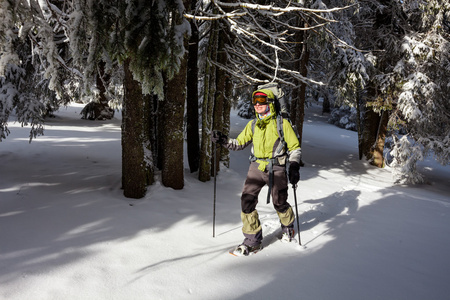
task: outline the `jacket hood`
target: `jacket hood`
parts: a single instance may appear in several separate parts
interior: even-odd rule
[[[267,95],[269,99],[273,102],[275,99],[275,97],[273,93],[270,89],[260,89],[258,90],[257,90],[252,93],[252,98],[257,92],[261,92]]]
[[[254,91],[252,94],[252,99],[257,92],[261,92],[267,95],[269,100],[270,114],[269,119],[271,118],[275,118],[276,116],[276,112],[274,104],[275,98],[275,97],[272,91],[268,89],[261,89]],[[257,114],[255,110],[255,114],[257,118],[258,120],[259,118],[258,112]]]

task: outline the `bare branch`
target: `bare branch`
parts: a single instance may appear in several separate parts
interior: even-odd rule
[[[210,21],[224,19],[232,18],[236,18],[241,17],[246,15],[247,13],[243,12],[245,13],[228,13],[219,15],[209,16],[201,16],[189,14],[184,14],[184,17],[188,19],[197,20],[205,20]]]
[[[234,8],[239,7],[251,9],[256,10],[261,10],[279,12],[302,12],[325,13],[331,13],[344,10],[353,7],[357,5],[356,3],[354,4],[343,7],[339,7],[328,9],[312,9],[303,7],[295,6],[289,6],[285,8],[277,7],[270,5],[263,5],[246,3],[238,2],[232,3],[228,3],[217,1],[212,0],[215,4],[224,7],[232,7]]]

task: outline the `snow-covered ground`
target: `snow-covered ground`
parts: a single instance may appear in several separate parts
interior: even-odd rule
[[[415,299],[450,299],[450,170],[427,160],[422,165],[428,184],[417,186],[395,186],[389,169],[377,169],[358,159],[356,133],[338,128],[327,123],[317,107],[308,107],[303,135],[303,159],[306,165],[301,171],[301,179],[297,192],[302,245],[281,243],[278,239],[280,232],[277,216],[272,206],[264,204],[267,189],[263,189],[258,207],[264,231],[264,251],[249,257],[235,257],[228,254],[228,250],[242,241],[240,217],[240,195],[248,164],[248,150],[232,152],[230,169],[222,169],[217,177],[216,216],[215,238],[212,236],[213,182],[201,183],[185,168],[185,189],[177,191],[163,187],[159,182],[150,187],[144,200],[125,199],[120,188],[121,173],[120,118],[105,122],[80,120],[82,105],[75,105],[59,110],[57,117],[48,121],[44,135],[28,144],[28,129],[11,123],[11,135],[0,144],[0,299],[66,299],[302,299],[306,300]],[[236,135],[248,121],[232,116],[232,134]],[[293,192],[290,188],[289,201],[294,204]]]

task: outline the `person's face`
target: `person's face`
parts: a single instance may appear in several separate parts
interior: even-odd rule
[[[254,106],[255,110],[258,114],[263,114],[266,110],[268,106],[267,104],[265,105],[261,105],[260,103],[256,103]]]
[[[261,114],[265,113],[267,109],[269,104],[268,100],[268,96],[264,94],[256,93],[258,94],[253,95],[252,102],[254,106],[256,113]]]

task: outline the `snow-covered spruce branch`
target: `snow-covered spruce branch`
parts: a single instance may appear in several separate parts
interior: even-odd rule
[[[276,33],[262,29],[262,30],[254,34],[264,36],[272,40],[271,45],[276,45],[280,48],[275,48],[274,51],[282,51],[291,54],[290,48],[287,45],[289,44],[285,37],[291,35],[286,29],[279,33]],[[255,42],[252,38],[245,35],[236,35],[235,38],[242,42],[242,47],[249,47],[260,55],[264,57],[266,56],[261,52],[261,48],[259,45],[255,46]],[[255,21],[258,25],[258,27],[263,27],[258,24],[255,19]],[[271,59],[267,58],[267,61],[271,61]]]
[[[256,83],[262,83],[263,81],[259,79],[252,77],[248,74],[243,71],[243,70],[236,67],[232,70],[229,69],[231,68],[224,68],[224,67],[220,69],[223,69],[230,74],[236,79],[240,81],[245,85]],[[232,64],[239,65],[231,61],[228,63]],[[222,66],[217,65],[217,63],[212,63],[218,66],[216,67],[220,67]]]
[[[241,61],[245,61],[249,58],[255,62],[260,64],[271,70],[276,70],[283,73],[288,75],[306,84],[316,84],[320,86],[324,86],[324,82],[316,81],[307,78],[303,76],[298,72],[284,68],[280,68],[279,66],[275,67],[268,62],[273,61],[263,53],[260,48],[256,47],[253,43],[249,43],[244,39],[238,38],[235,42],[239,47],[243,51],[238,51],[230,47],[226,48],[227,52],[231,52],[234,56],[239,57]],[[257,72],[269,78],[273,78],[273,75],[268,73],[264,72],[256,67],[254,63],[248,62],[247,64],[251,67]],[[245,56],[242,54],[245,53]]]
[[[305,12],[311,14],[311,17],[324,21],[324,24],[317,22],[319,24],[311,26],[311,29],[315,27],[319,27],[329,23],[336,23],[340,21],[327,18],[318,14],[323,13],[330,13],[347,9],[355,6],[355,4],[343,7],[328,9],[314,9],[299,7],[294,7],[284,8],[276,7],[269,5],[263,5],[244,3],[225,3],[221,2],[213,1],[216,5],[218,7],[222,6],[227,7],[237,7],[247,9],[252,9],[258,11],[268,11],[279,12],[273,15],[274,19],[284,13],[291,12]],[[184,17],[189,19],[204,20],[208,20],[233,19],[237,18],[242,17],[249,14],[249,12],[237,12],[227,13],[222,11],[221,9],[222,13],[208,16],[201,16],[190,14],[184,14]],[[305,28],[297,28],[297,30],[308,30]]]
[[[276,42],[271,42],[269,43],[265,42],[266,47],[268,45],[276,51],[286,51],[290,50],[284,45],[286,43],[284,35],[285,35],[289,34],[285,31],[284,31],[280,33],[276,33],[266,30],[261,26],[255,21],[255,22],[260,30],[261,31],[256,31],[254,32],[254,36],[259,36],[267,38]],[[258,52],[260,52],[260,47],[255,47],[251,46],[256,43],[255,42],[253,36],[248,37],[248,35],[242,34],[243,35],[238,35],[235,37],[239,40],[245,40],[246,38],[251,40],[251,43],[244,43],[249,47],[251,47]],[[277,45],[276,41],[280,42]]]
[[[278,55],[278,51],[276,49],[275,52],[275,57],[276,67],[274,73],[274,75],[272,81],[273,83],[276,80],[279,66],[280,63]]]
[[[47,9],[51,12],[51,16],[53,17],[55,21],[63,27],[67,29],[67,24],[64,18],[68,19],[69,17],[69,15],[63,11],[59,9],[56,5],[52,4],[49,0],[45,0],[45,3],[48,5],[45,7],[43,7],[44,2],[42,1],[39,2],[41,9],[43,12],[46,8]]]
[[[240,73],[249,72],[243,69],[242,66],[242,61],[246,61],[245,60],[246,57],[241,56],[237,53],[234,55],[240,59],[240,61],[238,61],[232,58],[230,58],[230,63],[234,65],[235,66],[234,70],[237,70],[239,74]],[[273,78],[273,75],[266,72],[257,67],[256,64],[253,64],[249,63],[246,65],[254,71],[254,72],[259,74],[267,78]],[[233,74],[237,73],[236,72],[227,68],[224,66],[220,67],[229,73]],[[274,69],[265,63],[264,65],[270,68],[270,69]]]
[[[315,17],[316,18],[320,20],[325,21],[325,23],[337,23],[340,21],[336,20],[327,18],[320,15],[315,12],[311,12],[310,15],[315,21]],[[319,25],[320,23],[316,21]]]
[[[291,25],[290,25],[287,23],[282,22],[276,19],[273,19],[274,22],[288,29],[290,29],[296,31],[306,31],[316,29],[324,26],[328,24],[328,22],[322,23],[315,25],[310,25],[307,27],[298,27]]]
[[[268,63],[272,62],[272,59],[270,58],[261,51],[261,49],[246,41],[246,40],[239,39],[235,42],[238,42],[239,49],[241,49],[241,51],[236,51],[238,50],[233,47],[226,46],[226,50],[229,54],[230,52],[239,57],[244,61],[247,59],[243,59],[245,53],[247,58],[251,58],[254,62],[263,64],[267,67],[269,67]],[[250,66],[254,64],[249,62]]]
[[[310,79],[301,75],[300,72],[291,70],[277,66],[278,67],[265,63],[257,57],[253,55],[247,56],[253,58],[257,62],[261,63],[266,67],[272,70],[277,70],[277,72],[289,75],[289,76],[306,84],[311,85],[309,84],[315,85],[322,86],[326,85],[323,82]],[[248,63],[248,67],[249,66],[262,75],[266,76],[268,78],[273,78],[273,75],[263,71],[256,67],[255,64]],[[232,51],[234,55],[240,57],[241,61],[246,61],[245,57],[236,52]],[[242,68],[242,64],[236,64],[239,70],[243,69]],[[289,85],[293,85],[291,82]]]
[[[82,79],[84,78],[83,74],[77,69],[69,67],[66,63],[62,58],[62,57],[58,55],[56,58],[60,65],[72,74],[73,74],[79,78]]]
[[[252,77],[248,74],[242,69],[242,64],[232,59],[228,62],[236,67],[232,69],[228,67],[223,65],[216,62],[211,62],[212,64],[230,74],[235,78],[240,80],[246,84],[264,83],[268,83],[270,80],[264,80]],[[270,79],[273,79],[273,75],[266,73],[252,65],[251,67],[260,74],[265,76]],[[292,82],[289,82],[277,77],[276,81],[284,85],[288,85],[293,86]]]
[[[252,37],[257,41],[264,45],[279,50],[283,50],[277,46],[267,42],[261,39],[256,35],[254,33],[250,32],[239,26],[237,26],[237,22],[232,21],[234,20],[229,19],[229,20],[231,24],[230,29],[231,31],[235,31],[237,34],[241,34]]]
[[[260,24],[253,14],[249,14],[249,15],[253,22],[259,30],[260,34],[264,36],[264,35],[270,39],[276,39],[278,40],[280,35],[281,36],[284,35],[286,32],[286,30],[285,30],[280,33],[276,33],[266,29],[265,27]]]
[[[100,64],[97,64],[97,75],[100,80],[105,88],[105,94],[110,98],[108,99],[113,99],[115,97],[110,91],[108,87],[109,84],[105,81],[100,70]]]
[[[362,50],[355,47],[349,44],[338,37],[332,32],[329,29],[325,28],[326,32],[328,32],[332,38],[333,37],[340,45],[335,45],[342,48],[348,48],[358,52],[367,52],[365,53],[372,52],[367,50]],[[379,51],[381,52],[385,50],[378,50]],[[373,50],[376,51],[378,51],[377,50]]]
[[[324,24],[334,23],[338,23],[339,21],[322,16],[315,12],[311,12],[313,11],[309,12],[308,11],[307,15],[316,22],[318,23],[316,24],[323,24],[319,21],[320,19],[323,23]],[[282,14],[274,14],[271,19],[276,19]],[[250,15],[254,15],[249,12],[246,12]],[[295,13],[297,11],[291,11],[291,13]],[[324,11],[323,11],[324,13],[326,12]],[[284,11],[283,14],[285,13]]]
[[[219,1],[212,0],[213,3],[219,6],[223,7],[227,7],[238,8],[238,7],[256,10],[262,10],[280,12],[302,12],[325,13],[330,13],[340,11],[356,6],[358,4],[352,4],[347,6],[328,9],[315,9],[296,6],[289,6],[284,8],[280,7],[276,7],[271,5],[264,5],[245,3],[239,2],[231,3],[227,3]]]
[[[243,12],[245,13],[228,13],[219,15],[207,16],[201,16],[189,14],[185,13],[183,16],[188,19],[197,20],[211,21],[216,20],[232,18],[238,18],[246,15],[247,13]]]
[[[288,33],[284,30],[283,32],[275,32],[265,29],[264,26],[261,26],[258,21],[251,16],[254,22],[250,24],[255,24],[256,27],[253,27],[249,26],[249,23],[246,19],[244,22],[232,21],[235,23],[231,24],[230,22],[230,27],[237,28],[246,28],[245,30],[247,31],[254,30],[253,34],[256,36],[266,37],[270,39],[272,39],[279,40],[284,38],[283,36],[287,34]],[[260,30],[255,30],[255,29],[259,29]]]
[[[83,74],[78,70],[74,68],[70,68],[66,63],[64,60],[60,55],[56,54],[56,56],[55,57],[57,62],[65,69],[79,78],[84,78]],[[31,34],[29,34],[28,36],[33,42],[35,46],[43,52],[44,49],[40,42],[38,42],[36,38]]]
[[[248,63],[243,63],[255,72],[260,74],[268,78],[273,78],[274,76],[258,68],[257,65],[258,63],[264,66],[269,69],[275,69],[271,65],[263,61],[271,62],[272,60],[265,55],[257,48],[251,45],[247,45],[251,50],[249,52],[246,47],[242,46],[243,52],[237,51],[233,48],[228,46],[225,49],[229,58],[229,63],[235,66],[235,69],[240,73],[244,73],[244,68],[242,68],[243,62],[247,62]],[[233,55],[229,55],[230,53],[234,54],[234,57],[239,58],[240,61],[233,59]],[[224,67],[222,67],[224,70],[234,74],[236,72],[232,72]],[[259,53],[261,56],[261,58],[253,54],[254,53]],[[248,61],[248,57],[257,64]],[[243,54],[245,52],[247,56]]]
[[[320,81],[315,81],[317,80],[310,79],[301,75],[300,72],[283,68],[278,68],[278,72],[287,74],[300,81],[308,85],[312,85],[325,86],[326,84]]]

